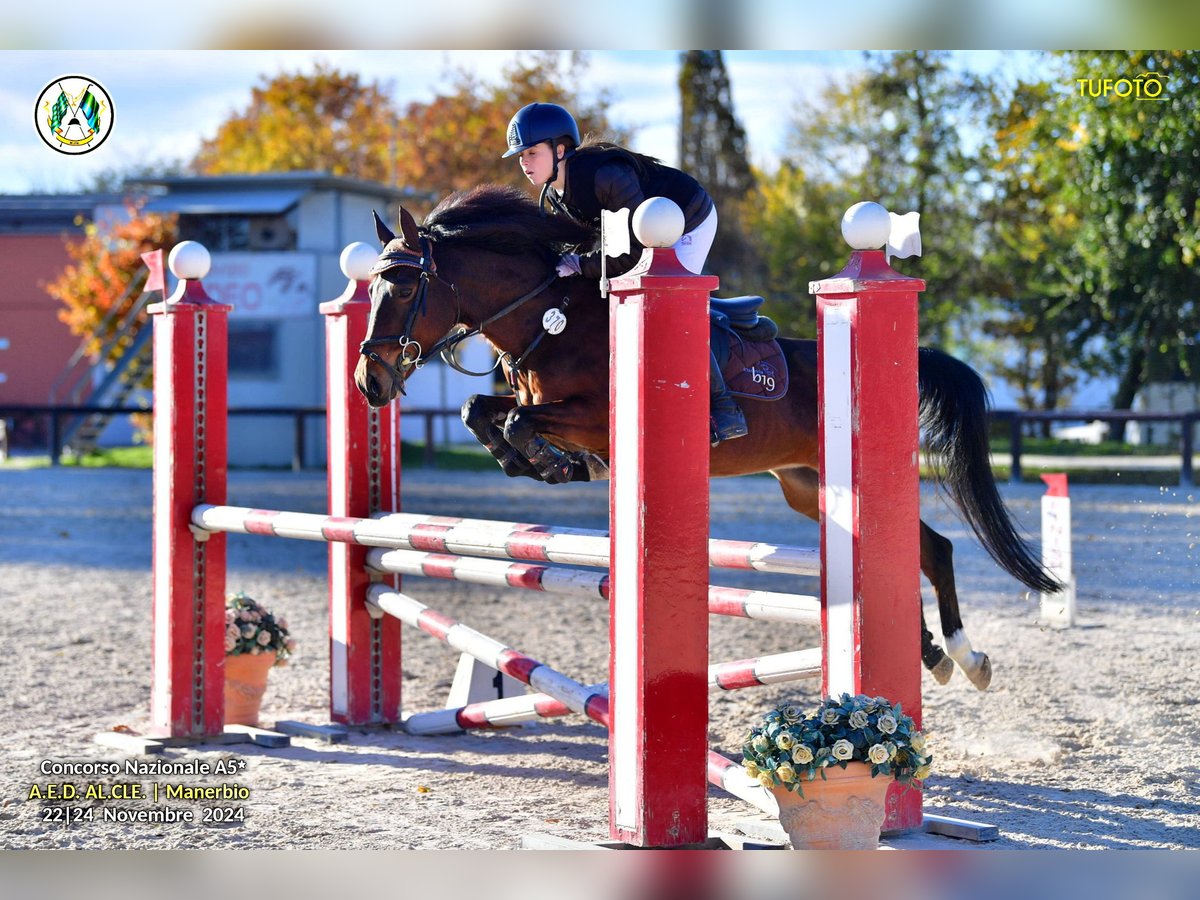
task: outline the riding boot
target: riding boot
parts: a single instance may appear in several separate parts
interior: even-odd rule
[[[711,442],[714,447],[722,441],[738,438],[748,434],[748,428],[744,414],[727,389],[723,376],[714,355],[710,350],[710,383],[711,399],[710,430]]]

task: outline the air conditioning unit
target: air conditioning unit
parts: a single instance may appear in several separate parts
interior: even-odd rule
[[[283,217],[249,217],[248,250],[290,250],[295,248],[294,232]]]

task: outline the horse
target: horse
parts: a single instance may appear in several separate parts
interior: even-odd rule
[[[457,367],[455,347],[469,336],[480,334],[493,347],[513,394],[472,396],[462,407],[462,420],[509,476],[528,476],[550,483],[607,478],[609,426],[609,307],[594,280],[557,276],[554,265],[564,248],[595,244],[594,230],[564,217],[543,215],[537,203],[512,187],[483,185],[443,199],[420,226],[406,209],[399,209],[399,236],[374,215],[382,252],[371,270],[369,321],[355,373],[356,385],[371,406],[382,407],[404,390],[405,380],[436,354]],[[966,363],[933,348],[918,349],[920,426],[940,480],[986,550],[1000,567],[1032,590],[1051,592],[1062,586],[1042,567],[1017,531],[999,495],[988,460],[987,391],[980,376]],[[771,472],[792,509],[815,520],[818,516],[817,342],[780,337],[791,385],[779,401],[742,403],[750,434],[710,448],[711,477]],[[988,687],[993,669],[988,655],[973,648],[964,631],[955,584],[951,541],[920,521],[920,566],[937,599],[945,651],[935,642],[921,614],[922,661],[939,683],[947,683],[957,664],[980,691]],[[566,315],[566,329],[552,336],[543,325],[543,315],[555,308]]]

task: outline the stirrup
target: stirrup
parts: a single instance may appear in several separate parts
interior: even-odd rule
[[[713,414],[710,418],[710,438],[711,446],[716,446],[723,441],[731,440],[746,436],[749,432],[744,416],[726,420],[723,425],[718,426],[718,418]]]

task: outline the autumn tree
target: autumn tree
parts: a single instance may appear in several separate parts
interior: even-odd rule
[[[67,240],[66,249],[71,261],[45,289],[64,305],[57,315],[74,334],[93,338],[97,348],[115,332],[115,320],[138,299],[136,290],[130,293],[131,286],[144,272],[141,254],[177,243],[176,216],[140,212],[133,204],[126,208],[129,220],[106,229],[92,223],[85,224],[83,240]],[[100,327],[108,315],[119,304],[116,314],[106,327]]]
[[[589,100],[582,86],[587,66],[585,57],[578,53],[540,52],[518,59],[505,68],[498,83],[491,84],[462,69],[452,74],[450,90],[435,97],[432,101],[410,103],[394,124],[391,182],[433,191],[438,197],[488,181],[528,188],[529,184],[513,161],[499,159],[507,148],[506,133],[509,120],[518,109],[531,102],[553,102],[568,108],[577,120],[582,137],[590,135],[620,142],[628,139],[627,132],[613,127],[605,112],[610,100],[607,90],[599,90]]]
[[[251,173],[313,170],[378,182],[389,182],[388,143],[390,125],[398,112],[386,90],[378,83],[364,84],[357,73],[344,72],[319,62],[312,73],[281,73],[253,87],[249,107],[226,120],[211,139],[204,140],[192,166],[201,174]]]
[[[582,130],[622,141],[628,135],[612,127],[604,111],[610,99],[604,90],[585,99],[582,83],[587,64],[583,55],[540,52],[516,59],[493,84],[465,70],[447,72],[450,88],[427,102],[413,102],[402,108],[392,100],[390,87],[319,63],[313,73],[287,73],[264,79],[253,91],[249,106],[223,123],[214,137],[204,142],[193,164],[203,174],[315,170],[443,195],[488,181],[527,185],[517,166],[501,160],[508,121],[518,108],[533,101],[557,102],[572,110]]]

